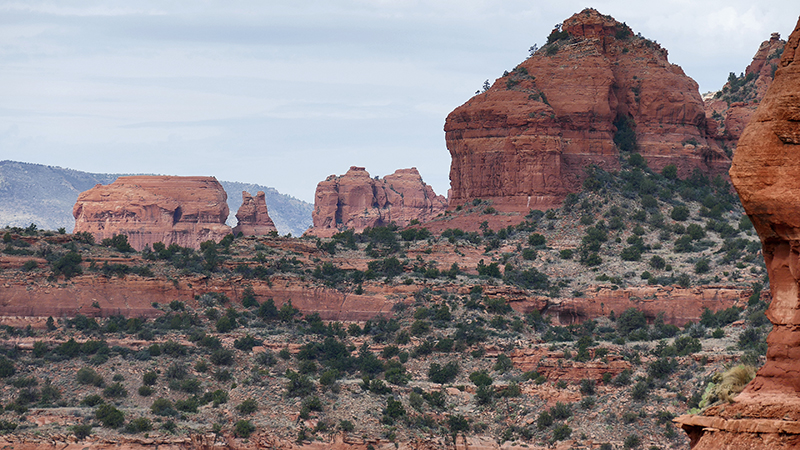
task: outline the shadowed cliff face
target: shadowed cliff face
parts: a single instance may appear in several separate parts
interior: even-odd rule
[[[691,416],[679,419],[692,438],[696,449],[763,448],[796,448],[800,443],[800,304],[800,185],[800,65],[800,21],[787,43],[773,82],[755,114],[740,139],[730,174],[747,213],[761,238],[773,299],[766,314],[774,326],[767,340],[768,345],[767,360],[754,379],[732,404],[706,412],[704,416]]]
[[[667,51],[652,41],[635,35],[627,26],[592,9],[587,9],[565,20],[561,32],[554,30],[549,43],[512,71],[496,81],[490,89],[475,96],[448,116],[445,127],[447,145],[452,157],[450,206],[454,207],[475,198],[491,199],[500,211],[526,211],[531,208],[542,209],[559,205],[567,193],[579,191],[586,166],[595,164],[607,170],[619,169],[620,147],[624,156],[637,149],[652,168],[658,170],[669,164],[675,164],[683,178],[697,168],[712,174],[724,173],[731,162],[716,144],[706,139],[706,122],[703,104],[695,82],[667,60]]]
[[[219,182],[212,177],[140,176],[119,177],[114,183],[106,186],[100,185],[81,193],[73,209],[75,220],[75,233],[90,232],[97,241],[117,235],[126,235],[131,246],[138,251],[156,242],[162,242],[168,246],[173,243],[183,246],[198,249],[201,242],[209,240],[219,241],[232,231],[225,223],[228,215],[227,196]]]

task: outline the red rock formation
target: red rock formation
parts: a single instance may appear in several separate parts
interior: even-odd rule
[[[449,115],[445,124],[446,142],[452,158],[450,206],[454,207],[476,198],[491,199],[495,208],[502,211],[526,211],[533,207],[541,209],[559,205],[567,193],[579,190],[586,165],[595,164],[609,170],[618,168],[620,155],[613,139],[624,118],[635,133],[639,150],[651,167],[657,170],[674,163],[683,177],[698,167],[709,173],[725,173],[730,161],[716,144],[706,140],[706,119],[697,84],[678,67],[668,62],[667,51],[654,42],[633,34],[627,26],[592,9],[587,9],[565,20],[563,27],[564,39],[548,44],[512,71],[496,81],[488,91],[476,95]]]
[[[773,324],[773,330],[768,337],[767,361],[755,378],[735,400],[733,404],[707,410],[703,416],[682,416],[677,420],[688,433],[695,449],[779,448],[800,448],[800,311],[800,182],[800,68],[800,20],[788,41],[773,82],[740,140],[730,173],[743,204],[761,239],[770,281],[772,300],[766,315]]]
[[[90,232],[97,241],[120,234],[126,235],[132,247],[139,250],[156,242],[163,242],[166,246],[175,243],[184,247],[199,248],[201,242],[209,240],[219,241],[232,231],[225,223],[229,211],[226,203],[227,195],[218,181],[212,177],[141,176],[118,177],[114,183],[106,186],[100,185],[81,193],[73,209],[73,215],[76,220],[74,232]]]
[[[373,180],[365,168],[352,166],[344,176],[332,175],[318,184],[315,196],[315,207],[312,214],[313,226],[307,233],[318,236],[328,237],[341,230],[350,229],[360,232],[366,228],[394,223],[399,226],[407,226],[413,220],[426,221],[444,211],[447,205],[446,199],[440,195],[436,195],[431,187],[425,184],[416,168],[398,170],[382,179],[377,177]]]
[[[747,68],[743,75],[729,80],[722,89],[709,98],[705,99],[705,110],[709,132],[718,141],[732,151],[759,104],[773,80],[775,71],[786,42],[780,39],[780,33],[772,33],[770,40],[762,42],[751,63]]]
[[[245,191],[242,191],[242,204],[236,214],[238,224],[233,230],[235,236],[241,233],[246,236],[254,236],[266,235],[273,231],[277,233],[277,228],[269,216],[265,198],[265,192],[259,191],[255,198]]]

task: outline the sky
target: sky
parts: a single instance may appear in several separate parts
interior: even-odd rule
[[[141,173],[215,176],[221,180],[262,184],[311,203],[317,183],[330,175],[343,175],[350,166],[364,166],[372,176],[385,176],[400,168],[416,167],[438,194],[448,195],[450,157],[445,145],[443,127],[447,114],[473,96],[486,79],[491,82],[527,58],[530,45],[543,45],[554,26],[588,6],[611,16],[669,50],[669,59],[699,83],[701,93],[720,89],[730,72],[742,73],[762,42],[778,31],[785,40],[797,24],[800,7],[796,0],[761,2],[742,0],[583,1],[451,0],[304,0],[12,1],[0,0],[0,158],[105,173]]]

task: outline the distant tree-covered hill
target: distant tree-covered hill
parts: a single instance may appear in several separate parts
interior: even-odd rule
[[[65,168],[5,160],[0,162],[0,226],[14,226],[25,227],[33,223],[39,228],[55,230],[62,227],[70,232],[74,226],[74,219],[71,212],[79,194],[98,184],[109,184],[124,174],[108,174],[83,172]],[[270,187],[238,182],[220,181],[228,195],[228,204],[231,212],[227,223],[232,226],[236,224],[235,214],[241,204],[241,191],[247,191],[254,195],[259,191],[264,191],[270,216],[281,234],[301,235],[311,224],[311,215],[313,205],[281,193]]]

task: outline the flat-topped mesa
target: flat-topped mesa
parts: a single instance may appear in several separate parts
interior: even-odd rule
[[[568,19],[549,36],[548,43],[509,73],[500,78],[486,91],[479,93],[448,115],[445,126],[446,143],[452,159],[450,172],[451,190],[449,202],[452,208],[477,198],[493,201],[493,206],[502,211],[523,211],[559,206],[566,194],[580,190],[586,167],[593,164],[608,170],[618,170],[620,158],[638,150],[653,169],[658,170],[669,164],[675,164],[682,178],[698,168],[711,175],[726,172],[731,162],[716,142],[707,140],[705,113],[697,84],[676,65],[669,63],[666,50],[654,42],[634,34],[628,26],[592,9],[586,9]]]
[[[143,176],[125,176],[106,186],[98,184],[93,188],[80,194],[73,209],[75,224],[74,232],[90,232],[96,241],[122,234],[126,236],[133,249],[140,250],[157,242],[162,242],[167,246],[173,243],[186,247],[198,249],[202,241],[213,240],[218,242],[232,231],[225,223],[229,210],[226,202],[227,196],[221,184],[213,177]]]
[[[767,339],[768,348],[766,362],[754,379],[731,404],[706,410],[703,415],[682,416],[675,420],[689,433],[694,449],[768,448],[773,449],[799,448],[800,442],[800,289],[800,146],[800,20],[787,43],[772,83],[739,141],[730,174],[747,213],[760,236],[769,277],[772,300],[765,314],[774,326]]]
[[[267,235],[272,232],[277,232],[277,228],[268,213],[265,192],[261,191],[257,192],[256,197],[251,196],[248,192],[242,191],[242,204],[236,213],[237,223],[233,230],[234,235],[241,233],[245,236],[260,236]]]
[[[732,72],[726,83],[721,90],[708,97],[704,97],[705,110],[709,135],[733,152],[743,132],[771,84],[786,42],[780,38],[780,33],[772,33],[770,39],[761,43],[752,61],[743,73],[738,76]]]
[[[315,195],[315,206],[312,214],[313,226],[309,229],[308,234],[323,237],[329,237],[342,230],[351,229],[360,232],[369,227],[387,225],[393,223],[401,227],[408,226],[413,219],[424,223],[446,210],[447,202],[443,196],[435,194],[432,188],[424,183],[416,168],[400,169],[382,179],[377,177],[371,178],[365,168],[352,166],[344,176],[332,175],[318,184]]]

